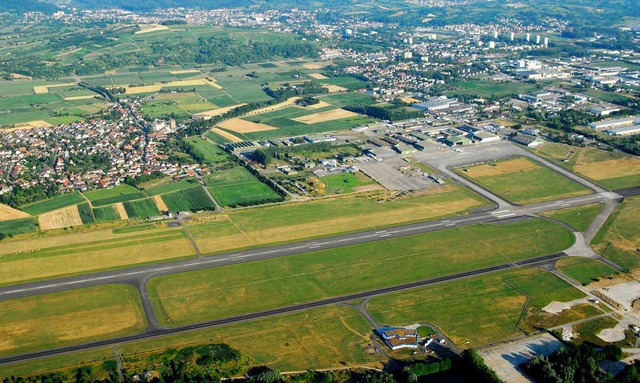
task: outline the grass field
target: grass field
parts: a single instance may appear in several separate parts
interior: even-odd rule
[[[34,218],[23,218],[19,219],[0,221],[0,233],[7,235],[13,235],[24,234],[28,233],[35,232],[37,228],[35,224],[36,222]]]
[[[318,97],[319,99],[334,105],[338,107],[344,107],[349,105],[360,104],[370,105],[375,103],[375,98],[374,98],[363,93],[359,93],[340,93],[327,95],[323,95]]]
[[[151,197],[146,199],[131,201],[124,202],[123,205],[127,213],[130,218],[137,218],[142,219],[158,215],[160,213],[153,199]]]
[[[209,197],[204,189],[199,185],[188,189],[182,190],[162,195],[162,199],[170,211],[174,212],[185,211],[214,210],[215,206],[213,202]]]
[[[66,276],[133,265],[164,261],[187,257],[194,254],[193,249],[181,229],[168,229],[161,224],[155,225],[151,224],[151,228],[142,232],[128,233],[114,233],[110,230],[96,230],[88,232],[19,240],[4,240],[0,249],[0,284],[10,284],[34,280]]]
[[[561,221],[568,224],[581,231],[585,231],[597,216],[603,207],[601,204],[591,204],[587,205],[563,209],[540,213],[540,215]]]
[[[3,309],[0,313],[0,352],[3,356],[40,350],[135,333],[144,330],[146,323],[137,291],[133,286],[117,285],[107,285],[91,288],[81,289],[2,301]]]
[[[139,190],[129,185],[124,184],[108,189],[103,189],[92,191],[85,193],[85,196],[91,201],[93,206],[101,206],[143,198],[146,196]]]
[[[537,148],[536,152],[541,155],[557,162],[561,165],[596,182],[606,188],[613,190],[636,186],[640,186],[640,158],[638,157],[615,151],[608,151],[592,147],[576,147],[558,143],[549,143]]]
[[[74,192],[72,193],[66,194],[58,196],[48,199],[23,205],[22,204],[21,209],[32,215],[36,215],[73,205],[81,203],[85,201],[79,193]]]
[[[640,231],[640,227],[638,224],[638,218],[640,215],[640,197],[633,197],[625,199],[608,219],[601,230],[592,241],[592,245],[596,251],[619,265],[630,269],[634,269],[640,266]]]
[[[139,185],[140,188],[144,190],[145,194],[151,196],[155,196],[163,194],[192,188],[198,184],[198,180],[192,177],[178,181],[174,181],[169,178],[165,178],[157,180],[149,181],[151,182]]]
[[[281,201],[282,197],[265,184],[261,182],[250,173],[243,167],[236,166],[230,169],[221,170],[213,173],[204,179],[207,187],[218,203],[223,206],[249,205],[267,201],[272,202],[277,201]]]
[[[456,169],[458,173],[514,203],[519,204],[528,204],[581,195],[590,193],[589,189],[525,157],[518,157],[513,159],[498,161],[494,163],[460,167]]]
[[[100,223],[109,222],[120,220],[120,216],[117,211],[113,206],[104,206],[106,207],[97,208],[93,209],[94,217],[95,215],[96,222]]]
[[[506,225],[479,225],[436,232],[272,259],[154,278],[150,280],[149,288],[158,316],[165,325],[176,325],[226,317],[382,287],[510,262],[539,255],[555,253],[571,246],[574,238],[569,231],[556,224],[540,219]],[[401,264],[403,272],[382,272],[391,264]]]
[[[446,283],[372,299],[366,307],[377,321],[390,325],[405,325],[422,322],[433,323],[462,348],[476,347],[522,335],[522,331],[517,328],[517,324],[526,302],[526,297],[511,286],[515,286],[531,298],[529,306],[544,306],[552,300],[567,301],[584,296],[580,292],[553,275],[536,269],[522,269],[514,271],[502,272],[486,276]]]
[[[515,82],[500,82],[489,80],[470,80],[461,84],[461,88],[457,89],[453,91],[445,92],[445,95],[449,96],[458,95],[466,95],[487,98],[499,98],[508,97],[514,94],[522,94],[532,92],[538,90],[538,86],[534,84]]]
[[[387,226],[467,213],[472,209],[488,205],[487,201],[466,189],[453,186],[447,186],[432,190],[432,194],[413,197],[399,198],[381,203],[374,197],[356,196],[328,199],[226,212],[228,218],[204,223],[189,223],[190,230],[200,248],[206,253],[214,253],[237,248],[263,245],[338,234],[353,231],[381,228]]]
[[[77,208],[81,219],[81,220],[83,224],[91,224],[96,222],[96,218],[91,208],[88,203],[79,204]]]
[[[229,161],[229,155],[217,146],[198,137],[190,137],[184,139],[186,143],[190,146],[195,154],[199,157],[203,159],[202,163],[214,164]]]
[[[617,271],[597,260],[584,258],[571,257],[559,260],[556,264],[556,267],[568,276],[584,285],[587,285],[604,277],[617,274]]]
[[[583,323],[574,326],[574,332],[580,335],[575,341],[578,343],[588,342],[595,345],[602,346],[609,345],[597,336],[602,330],[615,327],[619,322],[610,317],[604,317]]]
[[[326,185],[325,194],[339,194],[355,192],[363,189],[364,188],[377,185],[375,181],[360,172],[354,173],[345,173],[327,176],[320,178],[321,181]]]

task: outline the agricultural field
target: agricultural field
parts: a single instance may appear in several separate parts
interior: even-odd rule
[[[576,147],[558,143],[548,143],[539,147],[535,150],[538,154],[555,161],[561,165],[595,182],[608,189],[613,190],[636,186],[640,186],[640,159],[639,157],[616,151],[608,151],[592,147]]]
[[[378,322],[393,325],[405,325],[423,322],[433,323],[451,338],[453,342],[465,348],[476,347],[523,335],[517,326],[529,296],[529,307],[541,307],[553,301],[567,301],[580,298],[583,294],[550,273],[534,269],[521,269],[458,281],[455,281],[375,298],[368,303],[367,308]],[[516,288],[527,295],[522,295]]]
[[[0,221],[9,220],[11,220],[31,217],[28,213],[15,209],[7,205],[1,204],[0,205]]]
[[[640,226],[638,226],[638,218],[640,215],[640,197],[627,198],[621,203],[610,217],[592,242],[592,246],[596,251],[617,264],[625,268],[634,269],[640,267],[640,251]]]
[[[34,218],[20,218],[18,219],[6,220],[0,221],[0,233],[8,236],[11,235],[16,235],[30,233],[35,232],[37,228],[36,226],[36,222]]]
[[[540,213],[540,215],[554,219],[568,224],[582,232],[586,230],[597,216],[603,207],[601,204],[591,204],[589,205],[580,206]]]
[[[585,286],[604,277],[611,276],[617,274],[617,271],[597,260],[593,259],[573,257],[569,257],[560,260],[556,263],[556,267],[561,271],[573,279],[579,282]]]
[[[190,92],[184,92],[182,93],[160,93],[145,99],[141,111],[143,115],[149,118],[165,118],[173,117],[179,120],[183,120],[189,118],[194,114],[214,109],[218,107],[196,93]]]
[[[78,205],[77,208],[82,224],[92,224],[96,222],[96,218],[91,207],[90,207],[88,203],[85,203]]]
[[[101,286],[2,301],[3,309],[0,313],[0,334],[3,341],[0,345],[0,355],[4,356],[35,351],[140,332],[146,328],[146,324],[137,290],[132,286],[116,285]],[[114,313],[118,313],[115,321]]]
[[[540,255],[556,253],[571,246],[574,240],[570,232],[557,224],[542,220],[529,221],[502,225],[478,225],[331,249],[248,263],[158,277],[150,280],[148,287],[158,315],[163,324],[172,326],[249,313],[361,291],[400,284],[529,258]],[[380,273],[390,264],[402,264],[403,272]]]
[[[140,189],[144,190],[145,194],[151,196],[155,196],[163,194],[192,188],[198,184],[197,179],[193,178],[189,178],[182,180],[178,181],[174,181],[169,178],[164,178],[160,179],[154,180],[138,185]]]
[[[198,185],[189,189],[182,190],[162,195],[161,197],[168,209],[173,212],[186,211],[191,211],[195,212],[201,210],[215,210],[215,205],[204,189],[199,185]]]
[[[539,86],[541,85],[517,82],[500,82],[489,80],[472,80],[462,83],[460,88],[453,91],[445,92],[445,96],[453,96],[460,95],[473,96],[485,98],[498,98],[509,97],[513,94],[523,94],[533,92],[542,88]]]
[[[85,195],[91,202],[94,207],[103,206],[121,202],[144,198],[146,196],[142,192],[134,187],[124,184],[108,189],[103,189],[86,192]]]
[[[378,184],[373,180],[361,172],[355,173],[345,173],[327,176],[320,178],[321,182],[325,185],[324,192],[325,195],[330,194],[340,194],[356,192],[366,190],[370,190],[376,187]]]
[[[192,148],[193,154],[195,154],[199,160],[202,159],[200,162],[208,164],[215,164],[229,161],[229,155],[221,149],[216,145],[209,142],[199,137],[190,137],[184,139],[187,144]]]
[[[144,199],[124,202],[123,205],[126,211],[129,218],[133,218],[144,219],[152,216],[156,216],[160,214],[160,213],[153,198],[148,198]]]
[[[39,201],[20,206],[20,208],[24,211],[32,215],[37,215],[51,211],[85,202],[85,199],[77,192],[70,193]]]
[[[97,223],[102,223],[116,221],[120,220],[121,218],[117,210],[112,206],[104,206],[106,207],[97,208],[93,209],[93,213],[95,217]]]
[[[267,202],[281,201],[283,198],[268,186],[260,181],[247,170],[241,166],[237,166],[232,168],[218,171],[206,176],[204,180],[207,187],[218,203],[223,206],[243,206]]]
[[[375,98],[372,97],[363,93],[354,92],[356,93],[340,93],[318,96],[318,100],[319,99],[333,105],[337,107],[344,107],[349,105],[360,104],[370,105],[376,102]]]
[[[38,216],[38,222],[40,230],[50,230],[83,225],[83,222],[78,210],[78,206],[69,206],[64,208],[58,209],[50,212],[44,213]]]
[[[465,166],[455,169],[458,173],[476,183],[492,191],[510,201],[517,204],[529,204],[557,199],[589,194],[591,190],[525,157],[518,157],[512,159],[497,161],[492,163],[470,166]]]
[[[167,229],[165,224],[159,223],[139,232],[121,232],[109,230],[97,230],[72,234],[52,235],[24,240],[4,239],[0,248],[0,284],[5,285],[29,281],[60,277],[141,264],[171,260],[192,256],[194,251],[181,229]]]
[[[378,202],[376,196],[351,196],[327,200],[318,200],[274,206],[266,206],[242,210],[226,212],[227,218],[213,221],[194,221],[188,224],[191,232],[203,253],[218,253],[226,250],[314,238],[361,230],[367,230],[467,213],[476,208],[487,206],[488,202],[467,189],[453,186],[446,186],[434,190],[431,194],[390,200],[383,203]]]

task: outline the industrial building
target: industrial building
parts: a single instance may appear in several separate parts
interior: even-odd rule
[[[626,136],[640,134],[640,125],[633,125],[631,126],[627,126],[609,129],[605,131],[607,134],[615,136]]]
[[[411,329],[396,327],[387,327],[389,326],[376,329],[377,333],[392,350],[396,350],[402,348],[418,348],[418,334],[416,329]]]
[[[603,130],[610,129],[627,126],[640,125],[640,116],[629,117],[625,118],[604,120],[599,122],[590,123],[589,127],[596,130]]]

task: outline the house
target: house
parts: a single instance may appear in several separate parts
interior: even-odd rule
[[[378,334],[393,351],[402,348],[418,348],[418,334],[416,329],[411,329],[399,327],[393,327],[385,326],[375,330]]]

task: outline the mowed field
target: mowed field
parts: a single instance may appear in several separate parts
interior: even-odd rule
[[[95,287],[0,301],[2,305],[0,312],[0,355],[5,356],[51,348],[134,333],[144,330],[146,325],[138,293],[134,286],[116,285],[105,285]]]
[[[569,208],[550,211],[541,213],[540,215],[561,221],[568,224],[581,231],[585,231],[590,225],[600,212],[603,206],[602,204],[591,204],[587,205]]]
[[[0,205],[0,221],[12,220],[15,219],[26,218],[30,216],[28,213],[15,209],[7,205],[1,204]]]
[[[31,203],[24,205],[20,206],[21,209],[28,213],[32,215],[36,215],[44,213],[84,202],[85,201],[80,194],[76,192],[70,193],[58,196],[48,199]]]
[[[496,274],[451,282],[384,296],[372,299],[367,305],[367,309],[379,323],[399,326],[422,322],[433,323],[452,339],[454,343],[463,348],[477,347],[523,335],[522,331],[516,327],[529,296],[529,307],[541,307],[553,301],[567,301],[580,298],[583,294],[550,273],[535,269],[521,269],[516,271],[501,272]],[[527,295],[522,295],[516,288]]]
[[[143,198],[146,196],[141,191],[129,185],[124,184],[108,189],[103,189],[86,192],[85,196],[91,201],[93,206],[103,206]]]
[[[218,253],[226,250],[292,241],[338,234],[346,232],[372,229],[454,215],[465,214],[473,209],[488,205],[487,201],[467,189],[455,186],[445,186],[433,190],[432,194],[403,198],[398,198],[382,203],[376,201],[375,197],[354,196],[248,209],[227,212],[225,217],[217,217],[220,219],[201,223],[197,221],[188,224],[191,232],[203,253]]]
[[[241,166],[237,166],[232,168],[218,171],[206,176],[204,179],[206,186],[219,204],[223,206],[243,206],[261,203],[282,201],[284,199],[268,186],[260,181],[247,170]]]
[[[640,186],[640,157],[635,156],[616,151],[608,151],[592,147],[576,147],[558,143],[548,143],[537,148],[536,152],[541,155],[553,160],[575,172],[584,176],[609,189],[613,190],[636,186]]]
[[[99,230],[81,233],[52,236],[22,240],[4,240],[0,249],[0,284],[10,284],[40,279],[66,276],[139,264],[164,261],[191,256],[195,252],[181,229],[167,229],[164,224],[152,225],[144,231],[108,230]]]
[[[582,195],[591,193],[589,189],[525,157],[518,157],[511,159],[503,160],[492,163],[469,166],[463,166],[456,169],[458,173],[514,203],[519,204],[528,204]]]
[[[604,277],[617,274],[617,271],[595,259],[582,258],[578,257],[567,257],[556,262],[556,267],[568,276],[584,285],[594,282]]]
[[[561,251],[571,246],[574,240],[573,235],[560,225],[542,220],[529,221],[502,225],[478,225],[362,244],[222,267],[153,278],[149,283],[150,294],[161,322],[172,326],[253,312],[410,282],[514,261]],[[396,268],[389,270],[389,265],[402,265],[400,273]]]
[[[634,269],[640,267],[640,252],[636,249],[640,249],[640,225],[638,225],[638,217],[640,217],[640,197],[627,198],[617,208],[607,221],[592,243],[595,250],[619,265],[630,269]]]

